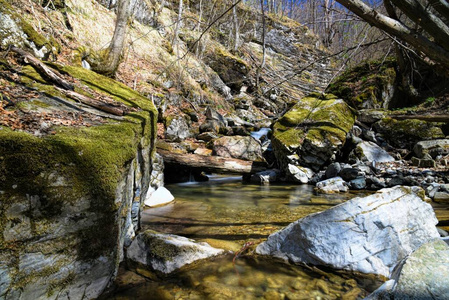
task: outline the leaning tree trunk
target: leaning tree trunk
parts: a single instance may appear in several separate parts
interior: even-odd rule
[[[92,69],[97,72],[105,75],[112,76],[116,73],[121,60],[122,54],[124,47],[130,11],[130,0],[118,0],[117,15],[116,23],[114,32],[111,43],[101,59],[97,61],[92,64]]]

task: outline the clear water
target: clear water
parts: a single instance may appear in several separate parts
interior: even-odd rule
[[[312,186],[300,185],[275,185],[263,186],[242,184],[240,177],[222,177],[218,176],[207,182],[178,184],[165,186],[175,195],[175,201],[168,205],[145,210],[142,218],[143,228],[185,236],[200,241],[204,241],[215,247],[230,250],[229,254],[190,265],[167,277],[149,280],[130,272],[121,272],[118,281],[118,288],[113,295],[108,295],[106,299],[362,299],[380,284],[381,280],[360,274],[341,273],[314,267],[290,265],[282,261],[254,255],[254,245],[237,257],[233,254],[240,250],[246,242],[260,243],[272,233],[294,221],[309,214],[322,211],[356,196],[361,196],[367,193],[350,194],[314,195]],[[447,205],[437,208],[437,217],[448,213]]]

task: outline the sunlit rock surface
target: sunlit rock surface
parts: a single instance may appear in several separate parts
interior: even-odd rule
[[[395,265],[422,244],[433,238],[440,237],[435,226],[438,222],[431,206],[424,201],[424,191],[418,187],[397,187],[385,189],[366,197],[353,199],[320,213],[310,215],[291,224],[284,229],[269,236],[268,240],[258,246],[256,251],[260,254],[271,255],[297,262],[318,265],[324,265],[339,269],[353,270],[365,273],[372,273],[389,277]]]
[[[169,273],[195,261],[218,255],[224,253],[224,250],[214,248],[205,243],[199,243],[184,237],[168,234],[160,234],[150,230],[147,230],[138,235],[127,251],[127,259],[150,269],[164,273]]]

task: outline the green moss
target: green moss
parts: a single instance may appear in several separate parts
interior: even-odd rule
[[[71,75],[92,88],[128,105],[138,108],[138,111],[127,115],[123,121],[88,127],[55,127],[54,134],[40,138],[24,132],[11,131],[7,128],[0,129],[0,175],[1,205],[8,205],[17,199],[29,195],[40,195],[40,216],[33,216],[32,230],[34,235],[47,234],[50,230],[55,218],[59,218],[63,208],[70,204],[75,205],[79,199],[88,199],[91,211],[96,215],[94,224],[88,228],[76,233],[76,239],[81,241],[76,250],[80,259],[88,259],[112,253],[116,242],[117,232],[115,215],[121,203],[115,203],[117,187],[140,146],[150,146],[154,152],[154,138],[156,134],[156,126],[157,112],[150,100],[114,80],[80,68],[51,65],[61,71]],[[57,92],[52,84],[48,84],[44,78],[29,65],[22,69],[22,83],[49,94],[65,98]],[[63,178],[64,186],[54,186],[53,182],[59,177]],[[0,248],[10,247],[0,235]],[[5,224],[2,213],[1,227]]]
[[[345,100],[347,103],[356,108],[379,108],[384,107],[383,91],[384,91],[394,84],[396,77],[396,65],[395,61],[390,59],[382,62],[375,61],[367,62],[347,71],[340,76],[333,82],[329,86],[326,92],[332,93]]]
[[[155,231],[148,230],[143,233],[143,238],[146,245],[148,246],[149,250],[153,257],[166,261],[173,261],[175,257],[190,251],[195,250],[195,248],[190,246],[182,246],[171,244],[170,239],[159,237]]]
[[[304,150],[302,145],[306,143],[308,147],[329,147],[329,151],[323,151],[331,156],[333,150],[343,145],[346,139],[346,135],[352,127],[355,121],[355,115],[348,105],[342,101],[337,99],[332,95],[313,94],[309,96],[302,98],[296,105],[274,124],[272,141],[279,164],[284,167],[287,160],[283,158],[294,153],[300,155],[310,155],[306,152],[315,150]],[[323,150],[316,150],[322,153]],[[311,166],[315,168],[320,166]],[[323,143],[328,143],[324,146]]]

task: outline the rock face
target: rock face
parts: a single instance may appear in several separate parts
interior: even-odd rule
[[[118,121],[89,127],[52,127],[53,135],[36,136],[26,132],[13,131],[5,127],[0,127],[0,273],[0,298],[13,299],[93,299],[100,295],[115,275],[119,263],[123,258],[123,249],[129,242],[138,226],[140,210],[149,186],[152,172],[151,167],[153,158],[151,146],[154,142],[157,112],[148,99],[112,80],[81,68],[67,68],[67,73],[77,75],[77,79],[86,84],[89,79],[105,91],[112,91],[123,100],[131,98],[142,110],[125,122]],[[52,85],[48,85],[46,90],[51,91]]]
[[[193,136],[191,132],[190,131],[189,125],[186,119],[182,116],[178,116],[170,120],[169,124],[167,124],[167,128],[165,134],[165,138],[169,141],[180,142],[188,138]]]
[[[40,58],[47,58],[52,51],[59,46],[55,43],[50,42],[34,30],[32,26],[25,21],[20,15],[14,12],[14,10],[7,1],[2,1],[0,11],[0,48],[7,49],[11,45],[22,48],[26,48],[32,51],[34,55]]]
[[[139,264],[139,266],[164,273],[170,273],[186,265],[198,260],[207,258],[224,253],[224,250],[214,248],[205,243],[199,243],[184,237],[168,234],[160,234],[150,230],[139,234],[128,249],[127,254],[127,259],[135,263]]]
[[[289,260],[309,264],[330,266],[337,269],[343,269],[378,274],[389,277],[395,265],[422,244],[433,238],[440,237],[435,226],[438,222],[431,206],[423,201],[424,193],[422,189],[414,187],[398,187],[384,189],[367,197],[353,199],[320,213],[310,215],[291,224],[284,229],[269,236],[268,240],[258,246],[256,250],[258,254],[271,255]]]
[[[224,136],[213,141],[213,150],[216,155],[223,157],[227,157],[245,160],[258,161],[263,161],[262,150],[260,143],[252,137],[248,136]]]
[[[354,123],[354,116],[348,105],[342,100],[333,98],[331,94],[325,99],[320,99],[319,97],[311,96],[303,98],[296,105],[274,124],[272,142],[277,161],[284,171],[290,162],[289,157],[294,154],[299,156],[298,161],[300,165],[311,168],[312,170],[316,171],[327,162],[343,145],[346,139],[346,135],[352,127]]]

